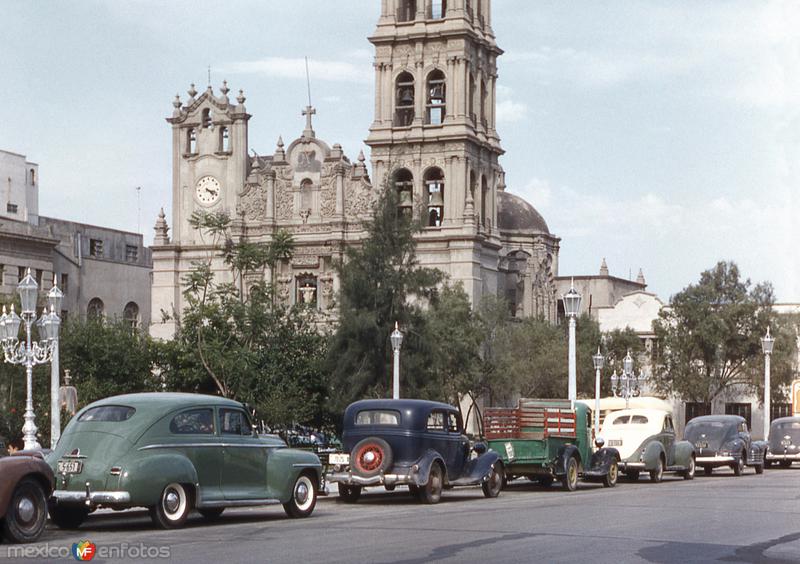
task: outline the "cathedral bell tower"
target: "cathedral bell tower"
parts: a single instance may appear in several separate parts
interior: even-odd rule
[[[422,264],[443,269],[454,280],[461,280],[473,302],[485,292],[496,292],[499,237],[497,226],[497,191],[504,188],[504,173],[497,159],[503,154],[496,128],[495,93],[497,74],[496,58],[503,53],[496,44],[491,25],[491,0],[382,0],[381,16],[370,40],[375,47],[375,117],[366,143],[372,148],[373,177],[380,187],[386,182],[400,192],[400,213],[413,214],[425,227],[418,239],[418,255]]]
[[[212,212],[223,211],[235,218],[236,202],[248,175],[248,121],[251,116],[247,114],[244,106],[245,98],[241,90],[234,104],[229,100],[227,83],[223,82],[219,96],[215,96],[211,85],[199,96],[193,84],[188,92],[189,98],[184,105],[177,95],[173,103],[174,109],[172,117],[166,119],[172,126],[173,176],[173,243],[182,245],[202,243],[199,235],[188,222],[193,213],[200,210]]]

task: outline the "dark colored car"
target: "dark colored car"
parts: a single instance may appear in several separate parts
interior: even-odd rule
[[[697,466],[703,468],[705,475],[711,475],[715,467],[730,467],[736,476],[740,476],[746,466],[753,466],[757,474],[761,474],[764,468],[767,445],[766,441],[752,441],[744,418],[736,415],[710,415],[697,417],[689,421],[684,431],[684,439],[692,443],[695,448]]]
[[[54,479],[52,471],[40,455],[25,452],[6,457],[0,458],[0,525],[4,538],[10,542],[19,543],[34,542],[40,537],[45,528],[47,520],[47,499],[52,492]]]
[[[472,444],[464,432],[461,416],[457,408],[447,404],[422,400],[405,399],[401,400],[364,400],[353,403],[345,410],[342,438],[344,453],[333,453],[328,458],[333,470],[327,477],[327,481],[338,483],[340,497],[346,502],[355,503],[364,487],[381,486],[391,491],[398,485],[407,485],[412,493],[425,503],[436,503],[440,500],[443,488],[481,484],[485,497],[496,497],[502,488],[504,471],[500,456],[482,443]]]
[[[800,461],[800,417],[785,417],[773,420],[770,427],[768,446],[768,450],[766,455],[765,466],[769,467],[774,463],[780,463],[780,465],[787,468],[791,466],[792,462]]]

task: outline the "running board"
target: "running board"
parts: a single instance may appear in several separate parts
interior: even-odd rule
[[[207,501],[196,504],[198,509],[215,508],[242,507],[273,505],[282,504],[281,500],[269,498],[270,499],[229,500]]]
[[[688,470],[688,468],[684,466],[672,466],[665,468],[665,470],[663,471],[670,472],[675,472],[684,471]]]

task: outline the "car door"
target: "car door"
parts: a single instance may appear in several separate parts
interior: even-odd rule
[[[426,449],[430,449],[434,450],[440,454],[444,461],[448,475],[450,474],[451,455],[449,452],[449,446],[448,435],[446,427],[447,417],[447,412],[442,409],[433,409],[429,414],[427,418],[426,431],[424,443]]]
[[[464,433],[461,418],[459,413],[454,411],[448,411],[447,416],[448,448],[448,470],[451,479],[458,479],[463,473],[466,462],[469,457],[470,446],[468,437]]]
[[[675,433],[671,415],[665,415],[663,423],[663,427],[661,433],[661,441],[664,447],[667,459],[667,465],[672,467],[675,463]]]
[[[246,412],[241,408],[218,408],[218,416],[220,435],[223,445],[223,464],[221,474],[221,488],[225,498],[233,500],[252,499],[263,499],[266,495],[267,475],[267,448],[255,435]]]
[[[223,496],[220,487],[220,474],[223,463],[223,454],[221,444],[214,423],[214,411],[212,407],[200,407],[181,411],[173,416],[169,422],[170,441],[174,449],[183,453],[192,463],[197,473],[200,491],[200,498],[204,501],[220,500]]]
[[[737,431],[739,436],[743,443],[745,452],[747,453],[747,457],[745,463],[750,462],[751,454],[751,437],[748,430],[747,423],[743,421],[739,423]]]

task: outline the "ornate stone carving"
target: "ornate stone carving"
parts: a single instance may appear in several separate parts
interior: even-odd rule
[[[290,293],[290,286],[293,279],[289,276],[281,276],[277,278],[278,288],[277,294],[280,301],[285,304],[288,304]]]
[[[320,214],[324,217],[329,217],[334,215],[336,210],[336,182],[335,177],[329,182],[323,186],[320,192]]]
[[[346,186],[346,200],[345,213],[349,216],[360,216],[371,212],[373,198],[373,194],[367,185],[360,183],[352,182],[348,182]]]
[[[282,181],[276,182],[275,191],[275,206],[276,216],[280,219],[288,219],[292,216],[294,204],[294,195],[288,188],[288,183]]]
[[[259,220],[266,217],[266,192],[263,186],[254,186],[242,196],[237,203],[236,209],[239,216],[244,215],[245,220]]]
[[[332,309],[335,305],[335,301],[333,297],[333,274],[329,272],[325,272],[319,279],[321,283],[321,293],[324,300],[324,307],[327,309]]]

